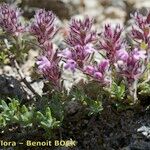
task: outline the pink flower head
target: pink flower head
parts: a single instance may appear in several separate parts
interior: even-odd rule
[[[92,46],[88,44],[84,46],[82,46],[78,45],[74,47],[73,51],[74,51],[72,56],[73,56],[75,61],[78,61],[80,62],[83,61],[81,62],[85,61],[86,61],[86,60],[89,56],[91,54],[94,52],[94,48],[92,48]]]
[[[66,44],[70,47],[66,49],[60,54],[60,55],[66,59],[69,59],[66,61],[67,63],[65,68],[71,68],[72,71],[76,71],[73,69],[78,68],[82,69],[84,68],[84,64],[87,63],[88,60],[95,50],[92,42],[96,40],[96,32],[92,30],[93,20],[87,17],[83,20],[72,19],[70,26],[70,28],[68,36],[66,39]]]
[[[79,45],[83,46],[94,41],[95,41],[96,37],[96,32],[94,31],[92,31],[93,20],[88,18],[87,16],[84,20],[80,20],[72,19],[70,26],[69,35],[67,39],[66,38],[66,42],[69,46],[73,47],[77,45]]]
[[[139,51],[136,47],[135,49],[129,52],[128,51],[128,56],[125,51],[121,52],[123,53],[119,52],[120,53],[118,56],[119,56],[121,57],[118,57],[118,60],[116,65],[118,73],[125,77],[129,80],[131,79],[133,80],[138,79],[139,76],[143,73],[144,69],[144,62],[146,58],[145,52],[143,51]],[[122,56],[120,55],[120,54],[122,54]],[[123,54],[124,53],[126,54]],[[124,56],[126,57],[123,57]],[[125,58],[127,59],[124,59]]]
[[[84,47],[84,50],[86,54],[91,54],[96,51],[95,50],[93,47],[93,44],[89,43],[90,44],[86,44]]]
[[[56,51],[53,47],[53,43],[49,42],[51,41],[46,41],[45,44],[44,42],[42,46],[41,44],[41,47],[43,51],[43,55],[45,55],[49,60],[53,60],[52,59],[56,53]]]
[[[94,66],[92,66],[88,65],[90,66],[86,66],[86,68],[84,69],[86,73],[90,75],[94,75],[95,71],[96,71]]]
[[[123,41],[121,37],[122,29],[120,26],[121,25],[118,25],[114,28],[112,28],[110,24],[106,25],[105,24],[104,31],[100,34],[101,36],[101,37],[103,40],[99,42],[99,48],[106,51],[107,56],[108,60],[109,58],[112,64],[115,62],[116,58],[116,52],[121,49],[123,49]]]
[[[16,8],[15,6],[4,3],[3,2],[0,6],[0,27],[5,31],[13,35],[17,36],[24,31],[24,28],[20,21],[20,16],[21,14],[20,9]]]
[[[109,60],[104,59],[104,61],[103,59],[100,63],[95,66],[90,66],[90,65],[86,67],[85,67],[84,71],[85,69],[85,73],[89,75],[100,82],[100,83],[105,84],[109,83],[108,82],[108,80],[107,76],[110,64],[109,65]]]
[[[141,51],[137,48],[136,48],[131,52],[134,60],[142,60],[146,59],[146,52],[145,51]]]
[[[105,74],[106,70],[107,71],[109,67],[109,60],[105,59],[101,61],[98,65],[98,70],[103,74]]]
[[[65,69],[69,69],[73,72],[75,72],[76,66],[77,66],[75,61],[71,59],[68,59],[65,65]]]
[[[64,50],[60,52],[58,56],[62,57],[67,59],[72,58],[72,54],[71,50],[68,49],[70,48],[68,48],[64,49]]]
[[[59,66],[58,62],[59,63],[60,62],[56,59],[52,58],[52,60],[49,60],[46,56],[42,56],[40,57],[39,57],[36,63],[37,63],[39,71],[43,74],[44,77],[50,81],[53,85],[58,86],[60,81],[61,73]]]
[[[117,51],[116,55],[117,59],[125,61],[128,59],[128,52],[126,50],[120,49],[122,50]]]
[[[36,63],[38,66],[38,68],[41,74],[53,84],[54,86],[59,87],[59,85],[61,77],[61,71],[59,66],[60,58],[58,56],[58,52],[54,50],[51,42],[46,42],[42,45],[43,51],[44,49],[43,55],[39,57]]]
[[[138,12],[136,12],[130,16],[134,19],[134,20],[136,24],[139,28],[143,30],[146,26],[147,27],[148,24],[150,24],[150,12],[148,12],[146,16],[143,15]]]
[[[97,79],[99,80],[103,80],[103,76],[101,72],[95,72],[93,76]]]
[[[95,50],[92,46],[92,44],[88,44],[84,46],[78,45],[77,45],[73,48],[67,48],[60,53],[59,56],[63,57],[63,58],[67,59],[67,63],[66,66],[68,67],[64,67],[67,69],[69,68],[73,71],[75,71],[74,69],[78,67],[82,69],[83,69],[85,63],[88,59],[90,56]]]
[[[39,57],[39,58],[36,63],[38,66],[39,71],[40,69],[40,72],[45,72],[47,69],[48,68],[51,66],[51,63],[46,56],[43,56]]]
[[[139,13],[140,12],[136,12],[132,15],[131,15],[134,20],[134,21],[136,25],[132,27],[131,33],[132,31],[132,37],[138,40],[140,40],[146,44],[148,44],[148,47],[146,48],[150,47],[150,32],[149,28],[150,24],[150,12],[146,13],[148,14],[146,15],[145,16]]]
[[[56,16],[50,11],[46,11],[42,9],[41,9],[37,11],[34,17],[34,20],[30,27],[29,31],[36,37],[37,37],[39,43],[42,44],[47,41],[53,38],[57,31],[56,25],[55,24],[55,20]]]

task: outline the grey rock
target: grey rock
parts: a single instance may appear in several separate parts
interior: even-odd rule
[[[130,148],[132,150],[150,150],[150,142],[142,141],[143,140],[139,141],[135,141],[132,145],[131,143]]]
[[[70,16],[70,11],[71,5],[68,5],[70,4],[64,2],[61,0],[45,0],[41,2],[41,0],[22,0],[22,1],[21,5],[25,12],[24,15],[29,18],[33,17],[34,11],[35,10],[37,9],[35,8],[42,8],[48,10],[52,10],[58,17],[62,19],[67,18],[71,17]]]
[[[6,97],[4,98],[11,97],[16,97],[20,99],[21,100],[26,99],[26,95],[23,89],[21,84],[18,80],[11,76],[4,75],[0,75],[0,87],[1,85],[0,92],[0,97],[2,98]]]
[[[150,138],[150,127],[144,126],[140,127],[137,131],[137,132],[141,132],[145,137]]]

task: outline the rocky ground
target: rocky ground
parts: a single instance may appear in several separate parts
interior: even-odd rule
[[[77,140],[78,142],[78,146],[74,149],[77,150],[83,149],[90,150],[143,150],[149,150],[150,148],[150,110],[138,112],[140,111],[131,110],[133,109],[120,112],[114,112],[116,111],[109,109],[111,108],[106,108],[100,115],[91,117],[80,117],[80,120],[74,119],[79,117],[69,116],[67,119],[69,123],[64,127],[64,132],[65,138],[68,137],[72,137],[72,138]],[[71,132],[66,132],[66,131],[70,131]]]

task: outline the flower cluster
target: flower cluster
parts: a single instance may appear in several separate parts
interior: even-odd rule
[[[133,51],[128,52],[124,50],[119,50],[117,53],[117,64],[116,62],[117,71],[119,74],[126,78],[128,82],[132,82],[138,79],[142,73],[143,73],[145,68],[144,67],[143,62],[144,62],[146,58],[145,51],[141,51],[136,48],[132,50]]]
[[[0,27],[5,31],[8,33],[12,34],[13,35],[17,36],[24,31],[24,28],[20,21],[20,16],[21,14],[20,9],[16,8],[17,7],[4,3],[0,5]]]
[[[91,30],[93,29],[92,28],[93,20],[92,20],[87,17],[84,20],[80,20],[72,19],[70,26],[69,34],[66,40],[66,42],[68,46],[69,47],[62,51],[62,52],[60,55],[64,57],[67,61],[66,62],[65,68],[69,68],[70,69],[74,72],[77,67],[83,69],[84,65],[89,59],[91,55],[95,50],[93,47],[93,43],[96,39],[96,32]]]
[[[105,59],[103,60],[99,63],[98,62],[97,66],[94,66],[90,65],[86,67],[85,68],[85,73],[89,75],[94,78],[94,79],[98,81],[102,84],[107,84],[109,83],[109,79],[107,77],[110,64],[109,65],[109,60]]]
[[[45,43],[45,48],[44,55],[43,55],[40,57],[38,59],[36,63],[37,63],[39,71],[43,74],[43,76],[51,82],[54,86],[59,87],[60,80],[61,74],[61,72],[59,68],[59,63],[60,59],[57,56],[57,51],[54,51],[53,46],[52,48],[52,44],[49,43]]]
[[[95,50],[92,46],[91,44],[86,44],[88,45],[82,46],[78,45],[73,48],[67,48],[61,52],[59,56],[61,56],[65,58],[66,59],[67,59],[65,66],[66,69],[71,69],[71,71],[75,72],[75,70],[78,66],[78,68],[83,68],[84,66],[84,62],[85,64],[86,60],[87,62],[90,56],[94,51]]]
[[[105,24],[104,30],[100,35],[102,39],[103,40],[99,42],[99,49],[104,50],[106,53],[107,59],[109,59],[111,63],[112,64],[116,62],[116,52],[121,49],[124,49],[123,39],[121,38],[122,28],[121,29],[120,25],[118,25],[114,28],[110,26],[112,25],[108,24],[106,26]]]
[[[131,15],[134,20],[135,24],[136,25],[132,26],[132,37],[135,42],[136,40],[137,45],[141,48],[146,51],[147,57],[145,63],[146,68],[147,72],[147,80],[149,80],[150,79],[150,75],[149,73],[150,71],[148,65],[150,61],[150,34],[150,12],[148,12],[145,16],[139,13],[140,12],[136,12],[132,15]]]
[[[37,11],[34,18],[34,22],[31,25],[29,30],[37,39],[42,49],[42,56],[38,57],[37,63],[39,71],[43,74],[43,76],[51,82],[54,86],[59,87],[60,82],[61,72],[59,67],[59,63],[60,59],[59,59],[57,50],[55,50],[52,42],[51,41],[51,40],[54,36],[56,34],[57,28],[55,24],[55,20],[56,18],[54,14],[50,11],[46,11],[41,9]]]
[[[145,49],[150,48],[150,34],[149,30],[150,22],[150,12],[145,16],[144,16],[138,12],[135,12],[134,15],[131,15],[135,22],[136,26],[133,26],[132,29],[132,36],[134,39],[141,40],[141,42],[143,42],[149,46]]]
[[[145,61],[147,56],[146,57],[146,52],[144,51],[139,50],[138,48],[134,48],[134,49],[128,52],[124,50],[119,50],[117,53],[117,61],[115,65],[116,67],[116,71],[118,74],[119,75],[123,77],[125,81],[126,85],[128,88],[128,90],[127,90],[129,94],[133,99],[133,102],[136,103],[137,99],[137,92],[138,82],[141,76],[144,72],[146,66],[144,64]]]
[[[71,21],[69,35],[67,39],[66,38],[66,43],[71,47],[73,47],[79,45],[83,46],[87,45],[87,44],[92,42],[95,41],[96,37],[96,32],[94,31],[92,31],[93,20],[88,18],[87,16],[84,20],[82,20],[72,19]]]
[[[122,76],[127,86],[131,89],[134,82],[134,86],[131,95],[134,93],[134,98],[136,98],[136,94],[137,82],[144,73],[146,69],[149,76],[148,68],[148,64],[150,60],[150,33],[149,29],[150,23],[150,12],[145,16],[137,12],[132,16],[136,24],[132,28],[132,35],[131,39],[135,41],[131,48],[122,36],[123,28],[121,28],[119,24],[113,27],[109,24],[104,26],[104,30],[100,33],[100,37],[98,46],[99,50],[96,50],[96,43],[98,40],[97,32],[93,30],[93,20],[88,17],[82,20],[78,19],[72,19],[69,28],[67,36],[65,40],[66,46],[64,50],[60,51],[56,50],[52,42],[53,36],[57,33],[58,29],[56,23],[56,16],[50,11],[41,9],[36,12],[33,22],[28,28],[29,33],[35,37],[36,37],[39,46],[42,50],[42,55],[38,58],[37,62],[38,68],[42,75],[47,79],[55,86],[61,88],[60,84],[62,72],[59,64],[61,59],[65,60],[64,69],[70,69],[73,73],[77,69],[81,70],[84,74],[89,75],[94,80],[99,81],[100,84],[105,85],[109,83],[111,89],[112,84],[116,74]],[[18,35],[25,30],[23,26],[20,21],[20,10],[13,6],[4,3],[0,5],[0,25],[4,31],[11,34],[19,37]],[[98,61],[96,59],[97,64],[92,64],[92,62],[95,62],[95,55],[100,50],[102,55],[105,59]]]
[[[34,17],[34,20],[32,24],[29,29],[30,33],[32,33],[37,38],[39,43],[42,44],[47,41],[51,40],[53,38],[57,31],[57,26],[56,28],[55,22],[56,16],[50,11],[46,11],[42,9],[41,9],[37,11]]]

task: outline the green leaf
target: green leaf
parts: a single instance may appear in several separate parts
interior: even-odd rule
[[[45,129],[49,128],[49,126],[46,122],[42,121],[40,123],[42,128],[43,127]]]
[[[4,100],[1,100],[1,104],[0,107],[4,110],[9,110],[9,108],[7,104]]]
[[[89,115],[96,114],[102,111],[103,110],[102,103],[102,102],[97,100],[97,101],[90,100],[92,101],[89,106],[90,110]]]
[[[47,107],[46,110],[46,118],[51,119],[52,119],[51,111],[49,107]]]
[[[24,105],[21,107],[21,112],[24,113],[28,112],[28,108]]]
[[[38,120],[43,120],[45,118],[43,114],[39,111],[37,111],[36,116]]]
[[[2,115],[0,115],[0,127],[5,127],[6,125],[6,121]]]
[[[14,98],[10,104],[9,102],[9,108],[12,110],[17,111],[18,109],[19,104],[20,105],[18,101],[19,100],[14,100]]]
[[[110,93],[111,93],[111,97],[115,98],[117,100],[122,100],[124,98],[125,94],[125,86],[122,82],[120,85],[118,85],[114,82],[113,81],[112,85]]]

